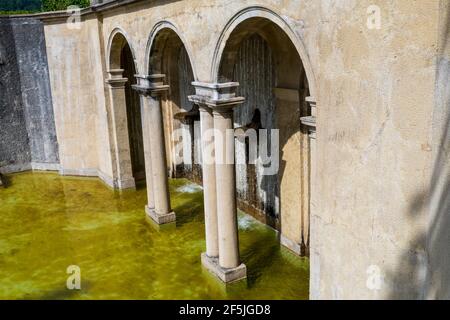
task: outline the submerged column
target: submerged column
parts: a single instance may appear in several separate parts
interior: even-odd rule
[[[137,91],[140,96],[143,139],[144,153],[145,167],[146,173],[147,199],[147,204],[145,207],[145,212],[155,212],[155,206],[153,186],[153,176],[151,155],[150,132],[151,119],[149,113],[149,107],[147,103],[147,96],[151,94],[151,90],[146,76],[136,75],[138,81],[138,85],[133,85],[133,89]]]
[[[207,266],[211,263],[216,263],[219,256],[218,234],[217,211],[216,184],[216,179],[214,155],[214,122],[211,108],[203,102],[202,96],[193,95],[188,98],[199,106],[200,116],[201,151],[202,155],[202,172],[203,182],[204,204],[205,223],[206,245],[206,252],[202,254],[202,261],[203,265]]]
[[[110,88],[110,104],[111,108],[110,112],[111,136],[113,163],[113,181],[107,183],[112,185],[112,187],[120,189],[135,188],[135,182],[132,171],[127,116],[125,89],[125,85],[128,80],[122,76],[124,70],[122,69],[109,70],[110,79],[106,80]]]
[[[235,89],[239,83],[208,84],[195,82],[196,94],[194,101],[201,105],[205,105],[212,110],[212,119],[211,114],[204,111],[201,119],[211,127],[211,119],[214,127],[215,168],[217,224],[219,259],[201,259],[204,265],[224,282],[233,282],[246,277],[246,266],[240,262],[237,218],[234,147],[233,108],[244,102],[244,98],[235,96]],[[211,226],[212,234],[214,231]]]
[[[158,224],[164,224],[176,221],[176,214],[171,210],[168,182],[166,152],[164,132],[162,110],[161,102],[162,96],[169,89],[169,85],[164,85],[163,80],[165,75],[155,74],[141,78],[139,87],[144,88],[147,107],[147,118],[149,118],[149,134],[151,150],[150,154],[152,174],[151,180],[152,180],[154,203],[154,211],[149,206],[146,211],[148,215]]]

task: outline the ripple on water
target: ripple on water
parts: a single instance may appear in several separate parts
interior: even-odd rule
[[[0,191],[0,299],[308,299],[309,270],[308,260],[299,258],[280,246],[275,232],[247,215],[239,214],[240,255],[248,268],[248,281],[225,287],[201,268],[200,255],[205,249],[201,187],[184,180],[170,180],[172,206],[177,212],[177,225],[159,230],[145,220],[144,208],[146,201],[146,190],[115,192],[106,187],[98,179],[62,177],[56,174],[42,173],[22,173],[8,176],[11,183],[9,188]],[[66,290],[67,271],[68,265],[78,265],[81,270],[81,291]]]

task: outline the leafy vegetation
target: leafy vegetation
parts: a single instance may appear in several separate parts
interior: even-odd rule
[[[40,11],[42,6],[42,0],[0,0],[0,11],[11,12],[11,11],[20,12],[18,11],[33,12]]]
[[[42,11],[52,11],[65,10],[70,6],[75,5],[80,7],[81,8],[87,7],[91,4],[89,0],[42,0]]]
[[[87,7],[91,4],[89,0],[0,0],[0,14],[21,14],[52,11],[65,10],[70,6],[74,5],[78,6],[82,8]]]

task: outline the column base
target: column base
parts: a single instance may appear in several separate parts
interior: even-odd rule
[[[148,216],[150,217],[156,215],[155,209],[154,208],[150,208],[147,204],[145,207],[145,211],[147,215]]]
[[[218,258],[212,258],[207,256],[206,253],[202,253],[201,258],[202,264],[209,272],[213,274],[217,277],[223,282],[228,283],[234,282],[245,279],[247,276],[247,270],[245,264],[242,264],[235,268],[227,269],[220,267],[219,263]]]
[[[121,180],[116,180],[115,183],[115,188],[120,190],[131,189],[135,189],[136,187],[135,181],[134,178],[133,179]]]
[[[280,241],[281,245],[285,247],[297,255],[299,255],[300,256],[302,252],[301,247],[301,245],[293,241],[282,234],[280,234]]]
[[[171,223],[176,221],[176,214],[173,212],[171,212],[167,214],[161,215],[156,212],[155,209],[147,207],[146,205],[145,209],[146,213],[154,222],[158,224],[158,225]]]

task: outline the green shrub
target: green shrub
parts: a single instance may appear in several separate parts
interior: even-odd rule
[[[74,5],[78,6],[82,8],[87,7],[91,4],[89,0],[0,0],[0,14],[22,14],[29,13],[53,11],[66,10],[68,6]]]
[[[87,7],[91,4],[89,0],[42,0],[42,11],[51,11],[66,10],[68,6],[74,5],[78,6],[82,8]]]
[[[0,0],[0,11],[9,12],[13,11],[16,12],[33,12],[40,11],[42,6],[42,0]]]

